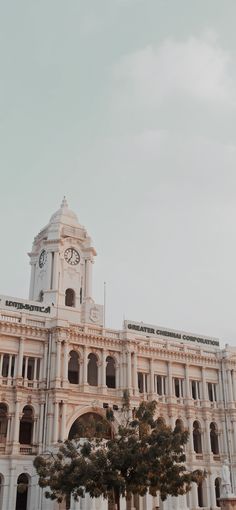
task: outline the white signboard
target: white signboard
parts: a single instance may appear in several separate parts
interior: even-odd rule
[[[135,322],[126,320],[124,323],[124,329],[128,330],[132,332],[137,332],[138,334],[142,334],[146,336],[153,336],[158,337],[156,336],[172,338],[179,340],[182,340],[195,343],[207,345],[217,347],[219,347],[219,341],[217,338],[207,337],[199,335],[194,335],[194,334],[176,330],[168,329],[156,326],[150,325],[140,322]]]

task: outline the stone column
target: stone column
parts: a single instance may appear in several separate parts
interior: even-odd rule
[[[115,363],[115,385],[116,389],[120,389],[120,365],[117,360]]]
[[[167,364],[168,372],[168,398],[170,401],[173,395],[173,388],[172,371],[172,365],[170,361],[169,360]]]
[[[48,410],[46,418],[47,424],[47,440],[46,438],[47,443],[45,444],[49,445],[51,444],[52,436],[52,421],[53,417],[52,402],[49,402],[48,406]]]
[[[150,387],[149,389],[151,396],[154,396],[154,362],[153,358],[150,358],[149,363],[150,380]]]
[[[8,414],[7,428],[6,443],[8,443],[11,441],[11,437],[12,421],[12,415]]]
[[[86,386],[88,385],[88,350],[87,346],[84,346],[83,353],[83,385]]]
[[[193,422],[191,418],[192,417],[188,417],[188,422],[189,438],[188,446],[189,448],[189,453],[192,454],[194,453],[194,449],[193,436]]]
[[[40,410],[39,421],[38,438],[37,442],[41,445],[43,444],[43,433],[44,415],[44,403],[40,403]]]
[[[86,298],[90,298],[92,295],[92,262],[90,259],[86,259],[85,262],[85,296]]]
[[[232,423],[233,425],[233,430],[232,432],[233,436],[233,440],[234,452],[236,455],[236,423],[235,418]]]
[[[67,387],[68,383],[68,367],[69,349],[69,345],[67,341],[64,341],[64,346],[63,359],[63,387]]]
[[[2,377],[2,372],[3,360],[3,356],[5,355],[1,354],[0,357],[0,377]]]
[[[71,494],[70,510],[80,510],[80,506],[79,501],[75,501],[72,495]]]
[[[58,402],[54,402],[54,419],[53,436],[53,443],[57,443],[58,442],[58,438],[59,420],[59,404]]]
[[[48,346],[46,342],[44,344],[44,357],[41,363],[43,363],[43,379],[46,380],[47,374],[47,369],[48,353]]]
[[[31,263],[31,271],[30,284],[29,299],[32,300],[33,300],[34,285],[35,281],[35,275],[36,267],[36,263]]]
[[[122,382],[122,388],[125,389],[127,388],[127,378],[126,361],[126,354],[125,349],[122,353],[121,371],[121,378],[120,378]]]
[[[66,422],[67,404],[64,402],[63,401],[62,408],[61,426],[61,435],[60,439],[64,442],[67,436],[66,426]]]
[[[153,507],[153,497],[148,493],[147,493],[144,498],[145,500],[145,506],[146,510],[152,509]]]
[[[8,376],[7,374],[8,379],[11,378],[11,374],[12,360],[12,355],[9,355],[9,361],[8,372]]]
[[[25,380],[29,379],[27,378],[28,366],[28,358],[29,360],[28,356],[26,357],[25,358],[25,363],[24,376],[24,380]]]
[[[134,395],[137,396],[139,395],[138,380],[138,367],[137,358],[137,354],[135,351],[133,354],[133,381]]]
[[[236,371],[234,370],[232,370],[232,378],[233,394],[233,399],[235,403],[236,401]]]
[[[53,286],[52,284],[53,290],[59,290],[58,287],[58,272],[59,258],[59,254],[58,252],[54,252],[54,257],[53,274]]]
[[[35,381],[37,377],[37,368],[38,358],[34,358],[34,369],[33,380]]]
[[[219,399],[222,404],[223,402],[223,391],[222,382],[221,373],[222,372],[218,371],[218,381],[219,395]]]
[[[205,373],[205,369],[206,368],[202,367],[202,397],[204,401],[208,401],[208,397],[206,383]]]
[[[47,255],[47,275],[46,290],[50,290],[51,288],[51,274],[52,258],[52,252],[48,252]]]
[[[16,475],[16,467],[13,465],[11,464],[15,461],[13,460],[12,460],[10,465],[9,474],[9,486],[7,499],[8,501],[8,506],[9,510],[15,508],[16,494],[16,486],[17,482]]]
[[[227,371],[227,376],[228,390],[228,394],[229,402],[232,403],[233,401],[233,393],[232,380],[231,371],[229,368]]]
[[[186,363],[185,368],[185,397],[188,401],[191,397],[190,392],[190,388],[189,371],[189,367]]]
[[[19,414],[20,408],[20,403],[21,402],[17,401],[15,403],[15,412],[13,424],[13,442],[14,444],[18,444],[19,442],[19,436],[20,418]]]
[[[215,485],[215,477],[217,477],[213,474],[212,473],[209,477],[209,483],[210,501],[210,506],[211,508],[215,508],[216,506],[216,502]]]
[[[56,347],[57,345],[56,352],[56,385],[59,386],[60,386],[61,378],[61,341],[62,340],[58,339],[57,340]],[[67,365],[67,369],[68,371],[68,367]]]
[[[199,504],[198,506],[198,499],[197,484],[195,483],[192,484],[192,489],[190,495],[191,493],[192,507],[194,510],[198,508]]]
[[[33,429],[32,440],[32,444],[34,445],[38,442],[37,440],[38,424],[38,417],[35,417],[33,420]]]
[[[106,383],[106,368],[107,364],[106,359],[106,352],[104,348],[102,351],[102,356],[101,365],[100,370],[101,368],[101,380],[100,378],[102,388],[103,390],[107,388]]]
[[[205,451],[206,453],[210,455],[212,453],[211,449],[210,432],[210,424],[208,420],[206,418],[205,420],[205,424],[204,429],[205,427],[204,434],[204,442],[202,446],[203,446],[203,452]]]
[[[131,363],[131,352],[129,350],[126,352],[127,358],[127,387],[131,393],[132,388],[131,377],[132,372]]]
[[[17,376],[18,378],[22,378],[22,369],[23,357],[24,343],[24,339],[25,338],[21,337],[19,343],[18,359],[17,368]]]

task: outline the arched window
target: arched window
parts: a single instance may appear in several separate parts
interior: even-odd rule
[[[10,358],[9,354],[4,354],[3,358],[2,371],[2,377],[8,377],[8,373],[9,369]]]
[[[110,356],[109,355],[106,359],[106,384],[108,388],[116,388],[116,376],[115,371],[116,373],[115,366],[115,360]]]
[[[216,505],[217,507],[221,507],[220,502],[220,482],[221,482],[220,478],[216,478],[215,481],[215,491],[216,501]]]
[[[194,421],[193,426],[193,441],[194,449],[195,453],[200,454],[202,453],[202,447],[201,434],[201,430],[200,425],[198,421]]]
[[[97,358],[95,354],[91,353],[90,353],[88,357],[88,384],[92,386],[97,386],[98,384],[98,375]]]
[[[198,496],[198,507],[202,508],[203,506],[204,508],[203,499],[203,488],[202,483],[199,483],[197,490]]]
[[[66,290],[65,295],[65,305],[69,307],[75,307],[75,293],[73,289],[70,288]]]
[[[16,503],[15,510],[27,510],[28,496],[28,492],[29,480],[28,476],[24,473],[23,473],[18,477],[17,482],[17,490]]]
[[[79,384],[79,356],[77,352],[75,351],[71,351],[70,353],[70,357],[68,367],[68,379],[71,384]]]
[[[86,438],[102,437],[107,439],[111,438],[111,427],[109,422],[104,418],[98,414],[93,412],[88,412],[77,418],[71,427],[68,438],[70,440],[81,437]]]
[[[19,443],[22,444],[26,445],[30,445],[32,444],[33,434],[33,411],[31,407],[26,405],[23,409],[23,414],[21,419],[20,422],[19,439]]]
[[[215,424],[215,423],[212,422],[210,425],[210,434],[211,450],[214,455],[218,455],[219,453],[219,448],[218,439],[217,428]]]
[[[7,434],[8,416],[8,410],[6,404],[2,403],[0,403],[0,443],[5,443],[6,441]]]
[[[177,419],[175,423],[175,431],[178,432],[183,432],[185,429],[183,421],[181,419]]]
[[[43,302],[44,297],[44,293],[42,289],[39,294],[39,301],[42,302]]]

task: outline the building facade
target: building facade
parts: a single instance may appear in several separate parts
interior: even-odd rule
[[[219,506],[221,468],[225,459],[229,459],[233,490],[236,485],[236,349],[228,347],[221,349],[216,339],[129,321],[125,321],[120,331],[103,328],[103,306],[95,303],[92,297],[92,269],[96,252],[86,231],[64,199],[60,208],[51,218],[47,226],[35,237],[30,257],[31,273],[29,300],[0,296],[0,510],[63,510],[64,506],[47,500],[38,485],[33,463],[34,456],[57,447],[58,442],[74,436],[81,420],[104,418],[107,406],[113,407],[116,423],[120,422],[123,391],[129,389],[132,407],[137,407],[141,399],[157,400],[157,414],[173,427],[178,423],[190,432],[187,448],[187,468],[205,468],[208,476],[201,486],[194,485],[188,495],[169,499],[164,503],[148,495],[143,498],[135,498],[130,502],[122,501],[122,510],[152,510],[159,506],[161,510],[195,510],[201,508],[216,510]],[[107,510],[107,501],[86,498],[71,503],[71,510]],[[23,483],[29,488],[23,493],[16,489]]]

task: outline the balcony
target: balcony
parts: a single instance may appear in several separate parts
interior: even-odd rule
[[[39,448],[35,445],[20,445],[20,447],[19,451],[20,455],[37,455],[38,449]]]

